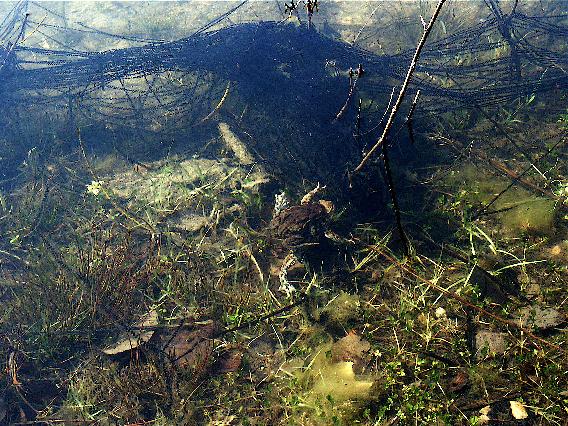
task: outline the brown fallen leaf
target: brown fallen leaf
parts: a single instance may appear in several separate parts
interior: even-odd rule
[[[469,377],[468,373],[464,370],[459,370],[449,383],[448,387],[451,392],[459,392],[465,389],[469,384]]]
[[[207,323],[184,326],[169,333],[161,334],[161,340],[163,344],[163,349],[174,365],[181,368],[188,368],[194,370],[198,373],[202,372],[207,366],[211,358],[213,351],[213,337],[217,331],[217,325],[212,321]]]

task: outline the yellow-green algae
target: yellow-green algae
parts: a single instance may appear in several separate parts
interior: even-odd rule
[[[331,300],[318,314],[319,318],[321,318],[326,325],[327,329],[331,331],[337,331],[342,333],[349,329],[350,327],[360,319],[361,309],[360,297],[358,295],[354,295],[341,291],[338,296]]]
[[[322,350],[316,357],[310,373],[312,374],[315,380],[312,390],[315,396],[322,396],[327,397],[329,394],[335,402],[342,402],[350,400],[355,400],[368,397],[373,382],[361,379],[357,379],[353,367],[353,362],[348,361],[332,362]]]
[[[553,230],[556,210],[555,201],[537,196],[525,189],[517,186],[513,186],[498,198],[489,211],[501,211],[494,215],[501,223],[505,231],[509,233],[515,233],[524,231],[539,234],[550,234]],[[490,202],[509,185],[510,181],[498,176],[494,176],[484,170],[473,165],[466,165],[451,174],[447,179],[447,183],[454,187],[462,188],[459,197],[474,205],[485,205]]]
[[[373,377],[357,377],[353,368],[353,362],[342,361],[336,362],[331,357],[332,343],[327,342],[314,349],[315,355],[306,367],[303,360],[299,359],[292,360],[285,364],[282,369],[296,378],[299,385],[297,389],[299,402],[298,421],[302,424],[318,425],[337,424],[349,424],[349,420],[355,413],[360,404],[370,399],[370,391],[374,382]]]

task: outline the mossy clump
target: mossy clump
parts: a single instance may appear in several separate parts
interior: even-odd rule
[[[372,381],[362,380],[357,380],[353,367],[353,362],[347,361],[332,362],[332,358],[322,351],[317,356],[311,369],[310,373],[315,380],[312,390],[316,397],[318,396],[327,398],[339,403],[351,400],[366,399],[369,395],[369,391],[373,383]]]
[[[324,425],[331,424],[350,424],[349,419],[355,418],[359,412],[367,403],[371,397],[370,391],[374,382],[367,377],[356,377],[353,367],[353,362],[342,361],[336,362],[332,356],[332,342],[327,342],[314,349],[315,355],[306,367],[301,360],[291,360],[282,368],[295,376],[298,384],[296,396],[292,399],[299,401],[297,415],[298,424]]]
[[[530,196],[523,199],[519,199],[515,203],[511,201],[508,205],[515,206],[510,210],[503,213],[501,219],[504,227],[510,230],[520,230],[538,234],[546,234],[551,233],[553,229],[556,209],[554,200]]]
[[[556,201],[537,196],[522,187],[511,187],[494,201],[496,195],[501,193],[509,185],[509,181],[501,177],[493,175],[473,165],[466,165],[448,177],[447,182],[451,186],[458,190],[458,198],[472,206],[484,206],[493,201],[490,211],[500,212],[492,216],[500,221],[506,233],[528,232],[534,234],[549,234],[553,232],[556,210]]]
[[[355,323],[361,319],[361,308],[360,297],[357,295],[352,295],[342,291],[324,307],[320,311],[318,316],[328,330],[333,333],[343,333],[351,328]]]

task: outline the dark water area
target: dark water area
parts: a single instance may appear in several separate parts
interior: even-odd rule
[[[568,4],[563,1],[229,1],[184,2],[0,2],[0,424],[186,424],[225,425],[562,424],[567,409],[566,292],[568,281]]]

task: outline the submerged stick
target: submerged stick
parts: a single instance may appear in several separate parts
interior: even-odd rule
[[[362,99],[360,98],[358,103],[358,107],[356,121],[356,128],[355,139],[357,143],[358,147],[362,144],[360,143],[361,137],[361,129],[360,131],[361,123],[362,103]]]
[[[352,98],[358,82],[364,73],[364,71],[360,63],[358,69],[354,74],[351,68],[349,72],[350,82],[350,89],[346,100],[339,112],[335,115],[334,121],[339,121],[345,113]],[[353,74],[357,75],[356,76],[355,81],[352,80]]]
[[[413,127],[413,118],[414,112],[416,108],[420,94],[420,90],[418,90],[415,96],[408,114],[406,118],[406,122],[409,136],[411,144],[415,144],[414,132]]]
[[[218,112],[224,103],[229,93],[230,85],[230,80],[227,84],[226,88],[223,95],[221,99],[214,109],[204,118],[200,121],[200,125],[201,124],[205,122],[211,118],[216,112]]]
[[[388,136],[394,122],[394,119],[401,105],[418,61],[420,54],[431,31],[436,20],[440,13],[442,7],[446,0],[440,0],[430,21],[424,31],[421,39],[418,44],[415,52],[407,72],[407,74],[399,93],[397,100],[391,111],[389,118],[381,136],[377,142],[365,156],[358,166],[354,169],[353,174],[360,172],[376,151],[385,141]]]
[[[393,209],[397,226],[403,246],[404,255],[408,256],[410,251],[410,247],[408,239],[405,233],[402,225],[400,209],[394,185],[394,181],[392,177],[389,158],[388,153],[388,143],[386,142],[382,144],[382,154],[383,162],[385,170],[385,175],[389,192],[393,206]]]

